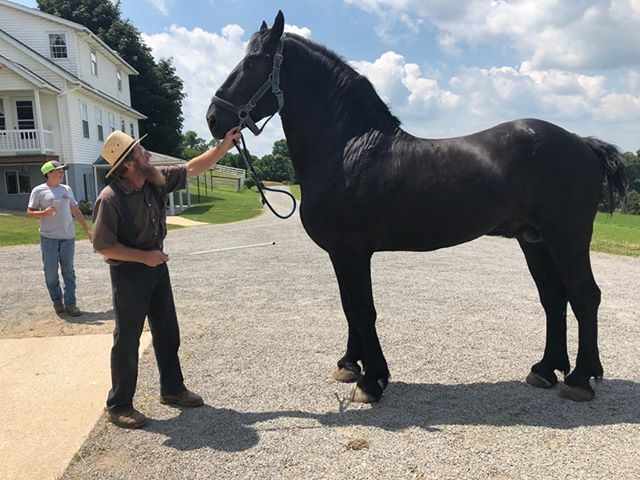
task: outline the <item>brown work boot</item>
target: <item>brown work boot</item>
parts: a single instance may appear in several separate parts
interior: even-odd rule
[[[53,306],[56,314],[62,314],[64,311],[64,306],[62,303],[58,302],[59,303],[54,303]]]
[[[117,426],[122,428],[137,429],[147,424],[148,420],[146,416],[134,408],[129,409],[131,410],[119,411],[106,410],[109,416],[109,420]]]
[[[205,404],[202,397],[186,389],[184,391],[178,394],[172,395],[161,395],[160,403],[167,405],[179,406],[183,407],[192,408],[199,407]]]
[[[64,308],[65,312],[70,315],[74,317],[80,316],[83,314],[82,313],[79,308],[75,305],[69,305]]]

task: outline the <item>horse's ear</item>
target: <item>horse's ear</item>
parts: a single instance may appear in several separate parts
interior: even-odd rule
[[[268,29],[268,27],[265,21],[263,21],[260,27],[260,31],[262,32]]]
[[[284,29],[284,16],[282,11],[278,11],[272,27],[268,37],[264,45],[269,48],[275,48],[275,47],[282,36]]]

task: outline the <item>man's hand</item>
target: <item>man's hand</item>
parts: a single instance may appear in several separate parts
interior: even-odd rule
[[[238,142],[240,138],[241,132],[240,125],[232,128],[226,133],[224,138],[220,145],[224,150],[225,154],[229,150]]]
[[[151,267],[155,267],[163,263],[166,263],[169,259],[168,255],[160,250],[153,250],[144,252],[143,263]]]

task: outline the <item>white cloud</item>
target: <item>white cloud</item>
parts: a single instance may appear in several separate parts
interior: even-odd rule
[[[389,19],[402,15],[416,16],[429,22],[440,31],[439,42],[445,52],[456,52],[462,44],[474,44],[499,40],[508,41],[516,49],[526,55],[536,68],[572,69],[577,68],[616,68],[640,63],[640,2],[636,0],[583,0],[579,2],[568,2],[564,0],[472,0],[465,2],[455,2],[439,0],[344,0],[349,3],[380,16],[381,34],[387,37],[391,35],[388,29]]]
[[[349,62],[353,67],[370,80],[383,100],[392,106],[394,110],[409,111],[414,108],[421,109],[423,113],[432,116],[437,115],[439,111],[456,105],[458,101],[458,96],[440,88],[436,79],[423,76],[420,67],[416,64],[407,62],[403,56],[392,51],[383,54],[373,62],[361,61]]]
[[[309,28],[305,27],[299,27],[295,25],[293,25],[285,24],[284,31],[286,32],[290,32],[301,36],[305,38],[310,39],[311,37],[311,31]]]

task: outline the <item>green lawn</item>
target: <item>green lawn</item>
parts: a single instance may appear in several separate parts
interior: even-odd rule
[[[0,214],[0,247],[5,246],[23,244],[36,244],[40,242],[39,227],[39,220],[30,218],[23,215],[14,215]],[[76,239],[86,239],[87,236],[77,222],[75,222]],[[91,227],[91,221],[87,220],[90,229]]]
[[[294,195],[297,200],[301,200],[300,186],[296,184],[291,184],[293,185],[289,185],[291,193]]]
[[[591,245],[592,250],[603,252],[637,257],[640,256],[640,216],[623,214],[616,213],[612,216],[608,214],[599,212],[594,223],[594,232]]]
[[[260,196],[255,192],[248,189],[244,189],[240,192],[220,188],[213,191],[209,188],[206,197],[204,194],[204,189],[201,183],[200,194],[200,199],[198,199],[196,186],[190,184],[192,207],[184,211],[181,216],[192,220],[216,224],[233,222],[252,218],[260,214],[263,208],[260,202]]]

